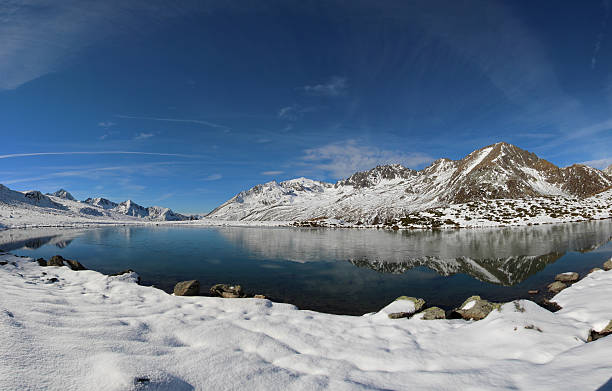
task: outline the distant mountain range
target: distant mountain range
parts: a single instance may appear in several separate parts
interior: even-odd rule
[[[368,224],[376,224],[420,211],[473,201],[492,199],[516,199],[536,197],[562,197],[585,198],[609,189],[612,185],[611,166],[605,172],[585,165],[576,164],[565,168],[560,168],[536,155],[508,143],[501,142],[476,150],[460,160],[439,159],[423,170],[417,171],[398,164],[379,166],[367,171],[359,172],[335,183],[329,183],[303,178],[299,178],[281,182],[272,181],[239,193],[206,216],[211,219],[230,220],[275,221],[338,220]]]
[[[84,201],[77,201],[68,191],[61,189],[53,193],[43,194],[37,190],[21,192],[12,190],[0,184],[0,204],[4,203],[12,208],[11,210],[29,210],[36,213],[56,215],[60,213],[70,217],[100,218],[118,220],[127,216],[142,219],[157,221],[176,221],[189,220],[193,217],[175,213],[171,209],[157,206],[143,207],[130,200],[120,203],[116,203],[103,198],[89,198]]]

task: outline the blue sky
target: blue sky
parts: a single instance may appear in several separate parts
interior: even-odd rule
[[[458,159],[477,148],[502,140],[518,145],[560,166],[586,161],[600,169],[612,163],[612,27],[609,1],[560,2],[556,1],[270,1],[258,6],[252,2],[84,1],[8,1],[0,2],[0,182],[17,190],[38,189],[47,192],[63,187],[80,199],[100,195],[119,202],[129,197],[142,205],[164,205],[183,212],[207,212],[236,193],[262,182],[305,176],[330,182],[378,164],[398,162],[418,170],[439,157]]]

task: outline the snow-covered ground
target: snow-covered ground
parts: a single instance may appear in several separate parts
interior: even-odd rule
[[[332,315],[299,310],[290,305],[274,303],[264,299],[227,299],[203,297],[175,297],[155,288],[136,285],[134,274],[111,277],[92,271],[73,271],[65,267],[42,267],[28,259],[3,253],[0,277],[0,390],[128,390],[132,389],[163,390],[304,390],[308,389],[467,390],[497,389],[546,390],[593,390],[612,386],[612,336],[586,343],[590,329],[602,329],[612,319],[612,272],[596,271],[553,298],[564,308],[554,314],[525,299],[506,304],[481,321],[400,319],[369,315],[358,317]]]

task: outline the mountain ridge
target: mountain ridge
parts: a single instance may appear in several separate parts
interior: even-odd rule
[[[527,151],[506,142],[499,142],[476,150],[459,160],[438,159],[424,169],[417,171],[398,164],[378,166],[369,170],[358,172],[334,184],[305,178],[298,178],[281,182],[273,181],[258,185],[239,193],[209,213],[208,218],[227,220],[267,221],[271,220],[290,221],[321,219],[332,219],[373,224],[420,210],[487,199],[514,199],[551,196],[584,198],[612,187],[612,177],[597,169],[577,164],[561,168]]]

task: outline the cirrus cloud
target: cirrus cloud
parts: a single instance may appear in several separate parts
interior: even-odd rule
[[[381,149],[373,146],[361,145],[355,140],[350,139],[345,141],[332,143],[319,147],[305,150],[301,160],[314,168],[323,171],[335,178],[347,177],[356,172],[373,168],[378,165],[391,164],[399,163],[408,167],[415,167],[432,162],[435,159],[425,154],[416,152],[410,153]]]

